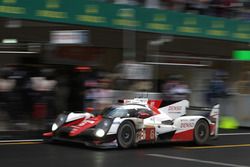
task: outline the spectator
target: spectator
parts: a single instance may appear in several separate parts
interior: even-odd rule
[[[209,3],[212,0],[188,0],[187,3],[186,7],[186,11],[199,14],[206,14],[208,13]]]
[[[161,7],[168,10],[171,10],[184,11],[185,5],[186,5],[185,0],[160,0],[161,2]]]
[[[97,109],[98,111],[102,111],[105,108],[111,105],[112,104],[113,92],[111,88],[110,87],[111,80],[107,79],[103,78],[105,79],[100,79],[98,82],[98,87],[99,87],[96,92],[95,96],[96,96],[97,105]]]
[[[226,17],[228,18],[237,17],[237,12],[236,8],[241,7],[243,4],[239,2],[236,0],[212,0],[209,5],[210,5],[210,14],[214,16],[221,17]]]
[[[206,96],[207,103],[210,105],[213,105],[218,104],[220,99],[223,98],[227,97],[228,93],[228,90],[226,85],[225,80],[227,76],[227,74],[225,72],[221,71],[216,71],[213,77],[209,83],[208,88],[208,90]]]
[[[189,12],[197,14],[203,14],[215,16],[220,17],[234,18],[249,19],[249,11],[248,13],[249,6],[249,2],[242,0],[100,0],[98,1],[107,2],[115,2],[113,3],[118,4],[139,5],[144,6],[147,8],[163,9],[180,11],[181,12]]]
[[[162,88],[163,95],[164,97],[163,106],[173,104],[171,103],[179,102],[177,101],[188,99],[189,93],[190,95],[190,90],[187,84],[184,82],[183,77],[184,76],[178,75],[172,75],[174,76],[170,76],[168,80],[165,83]]]
[[[1,110],[7,113],[12,121],[14,121],[18,120],[19,116],[19,110],[17,104],[18,101],[16,100],[20,100],[15,96],[16,90],[15,92],[16,84],[16,80],[12,78],[11,77],[11,76],[13,72],[11,68],[3,68],[1,69],[0,88]]]
[[[160,1],[158,0],[145,0],[145,7],[148,8],[155,8],[160,9],[161,7]]]
[[[32,117],[33,121],[37,121],[33,123],[40,123],[45,119],[49,117],[53,118],[55,115],[55,88],[57,84],[57,81],[53,79],[52,74],[53,76],[53,70],[51,69],[43,69],[42,71],[42,75],[38,75],[30,78],[31,82],[31,86],[32,92],[31,97],[32,95]]]
[[[138,2],[135,0],[114,0],[114,3],[117,4],[121,4],[134,5],[138,5]]]

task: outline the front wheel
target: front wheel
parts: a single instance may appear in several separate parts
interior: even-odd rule
[[[135,142],[135,130],[134,126],[132,122],[127,121],[123,123],[120,126],[118,130],[117,137],[117,141],[120,148],[129,148],[133,146],[134,146]]]
[[[206,143],[209,137],[209,125],[206,120],[202,119],[198,121],[195,126],[194,133],[194,140],[195,144],[200,145],[202,145]]]

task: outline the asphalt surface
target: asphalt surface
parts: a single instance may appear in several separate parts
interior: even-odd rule
[[[33,142],[29,141],[23,142],[0,142],[0,166],[3,167],[71,167],[75,166],[80,167],[201,167],[213,167],[217,166],[242,167],[250,166],[250,129],[239,129],[241,130],[225,131],[220,131],[220,135],[219,139],[210,142],[205,146],[195,146],[184,143],[172,144],[170,143],[158,145],[142,145],[136,148],[126,150],[118,149],[95,149],[86,147],[79,144],[74,144],[70,143],[66,144],[62,143],[56,144],[45,144],[39,141]]]

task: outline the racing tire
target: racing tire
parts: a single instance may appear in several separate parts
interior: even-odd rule
[[[135,137],[136,135],[135,128],[132,122],[128,121],[126,121],[122,123],[119,127],[117,134],[117,142],[119,147],[124,149],[132,147],[135,145]]]
[[[202,119],[198,121],[195,126],[194,131],[194,143],[197,145],[203,145],[208,141],[209,135],[209,125],[206,120]]]

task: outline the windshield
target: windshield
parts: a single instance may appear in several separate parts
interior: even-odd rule
[[[129,116],[128,110],[126,109],[125,109],[118,107],[111,107],[104,109],[104,111],[102,112],[102,116],[105,117],[111,118],[120,117],[125,117]]]

